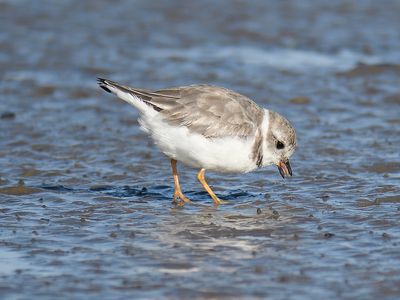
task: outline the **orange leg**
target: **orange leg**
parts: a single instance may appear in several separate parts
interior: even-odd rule
[[[173,173],[174,182],[175,188],[174,194],[173,196],[174,202],[178,202],[177,199],[177,198],[181,199],[180,204],[182,204],[190,202],[190,200],[185,196],[184,196],[180,187],[178,175],[177,170],[176,164],[177,166],[177,162],[175,159],[171,159],[171,165]]]
[[[224,201],[218,198],[212,190],[208,184],[205,179],[205,170],[203,167],[199,172],[197,176],[198,179],[204,188],[206,190],[213,200],[215,205],[218,205],[224,203]]]

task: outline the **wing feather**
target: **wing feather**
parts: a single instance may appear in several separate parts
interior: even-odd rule
[[[188,127],[190,130],[198,133],[208,138],[212,138],[228,136],[235,136],[246,137],[254,134],[262,121],[264,111],[255,103],[248,98],[225,88],[202,85],[191,86],[157,91],[155,93],[159,95],[169,95],[168,99],[162,96],[153,97],[149,102],[154,105],[162,109],[160,112],[168,123],[175,125]]]
[[[134,88],[122,85],[112,81],[99,78],[99,83],[101,87],[109,91],[109,86],[136,96],[160,113],[166,122],[172,125],[185,126],[190,130],[209,138],[232,136],[246,137],[255,135],[258,128],[261,124],[264,112],[258,105],[248,98],[240,94],[224,88],[220,87],[204,85],[196,85],[166,89],[154,91]]]

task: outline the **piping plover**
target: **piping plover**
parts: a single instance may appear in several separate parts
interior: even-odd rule
[[[181,192],[176,165],[178,161],[192,167],[200,169],[197,178],[213,200],[215,205],[219,205],[222,201],[215,194],[205,180],[205,170],[229,173],[244,173],[252,171],[258,168],[273,164],[277,166],[282,177],[293,176],[289,160],[296,147],[296,136],[294,128],[287,119],[275,112],[260,107],[250,99],[240,94],[225,88],[206,85],[194,85],[158,90],[149,90],[129,87],[106,79],[98,78],[98,83],[102,89],[115,95],[134,106],[140,111],[141,117],[139,121],[141,128],[150,135],[154,142],[164,154],[170,158],[171,162],[175,188],[173,199],[182,204],[191,201]]]

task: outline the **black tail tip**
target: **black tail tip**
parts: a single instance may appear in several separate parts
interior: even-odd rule
[[[101,88],[107,92],[110,93],[112,93],[110,89],[107,87],[107,83],[105,79],[101,78],[99,78],[98,76],[97,81],[100,87]]]

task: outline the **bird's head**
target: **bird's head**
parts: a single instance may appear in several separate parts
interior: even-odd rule
[[[274,164],[278,167],[280,173],[283,178],[290,176],[292,176],[292,172],[291,167],[289,161],[290,156],[293,154],[297,146],[295,130],[288,120],[279,114],[273,111],[269,111],[269,121],[268,128],[266,136],[266,151],[268,151],[270,162]]]

